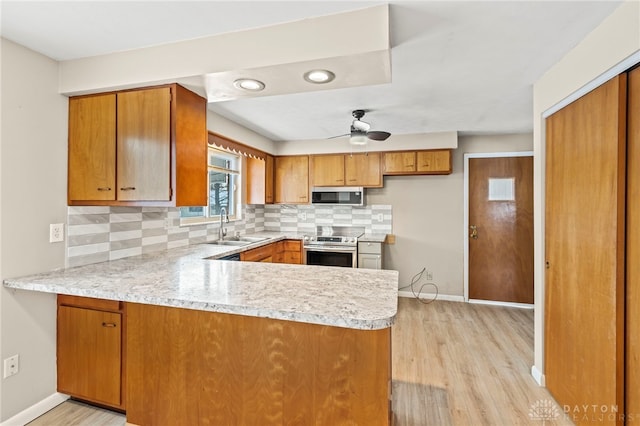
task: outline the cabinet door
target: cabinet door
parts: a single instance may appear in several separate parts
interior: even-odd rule
[[[117,93],[117,154],[118,158],[117,173],[118,200],[127,201],[144,201],[148,200],[159,201],[170,200],[171,177],[170,148],[171,133],[170,128],[170,87],[139,90]]]
[[[57,345],[57,359],[58,391],[80,398],[103,404],[118,407],[122,406],[121,389],[121,314],[67,306],[59,306],[58,310]]]
[[[412,151],[410,152],[390,152],[384,153],[384,174],[401,174],[416,171],[416,153]]]
[[[274,204],[274,157],[270,155],[267,155],[265,161],[265,204]]]
[[[447,173],[451,173],[451,156],[449,150],[435,150],[431,151],[417,151],[417,159],[416,168],[418,172]]]
[[[275,203],[280,203],[297,204],[309,202],[309,156],[290,156],[288,157],[276,157],[275,162]]]
[[[345,155],[345,167],[346,185],[352,186],[375,187],[382,187],[382,176],[380,166],[380,153],[368,153],[366,154],[357,154]]]
[[[272,262],[272,258],[274,253],[274,249],[276,248],[275,244],[268,244],[268,245],[245,251],[245,252],[240,253],[240,261],[261,262]]]
[[[337,154],[335,155],[325,155],[311,156],[310,158],[312,175],[311,180],[313,186],[341,186],[345,185],[345,156],[342,154]]]
[[[369,254],[360,254],[358,258],[358,268],[375,269],[382,269],[381,260],[381,255]]]
[[[116,94],[106,94],[69,99],[68,180],[68,200],[115,200],[116,194],[115,172],[116,168]]]
[[[246,161],[247,170],[246,175],[246,200],[247,204],[265,204],[266,199],[265,195],[266,185],[266,163],[264,160],[256,158],[248,157]]]
[[[284,243],[283,262],[289,264],[302,264],[302,242],[298,240],[285,240]]]

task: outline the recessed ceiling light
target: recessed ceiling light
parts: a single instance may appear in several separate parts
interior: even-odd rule
[[[327,70],[317,69],[309,71],[304,74],[304,79],[311,83],[317,84],[321,84],[328,83],[334,80],[335,76],[333,72]]]
[[[235,80],[233,84],[236,88],[249,91],[260,91],[265,88],[265,84],[258,80],[252,79],[248,79],[242,78],[244,79],[239,79]]]

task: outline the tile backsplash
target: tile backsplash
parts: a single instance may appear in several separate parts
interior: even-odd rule
[[[179,208],[133,207],[105,207],[68,207],[67,230],[67,266],[71,267],[118,259],[217,239],[219,226],[217,223],[202,225],[180,226]],[[364,227],[367,233],[392,233],[392,209],[390,205],[375,205],[359,207],[343,206],[275,205],[243,205],[242,210],[242,219],[226,224],[230,236],[236,232],[247,234],[263,231],[274,231],[296,233],[314,232],[316,226],[327,225],[354,226]]]
[[[67,267],[77,266],[106,261],[189,245],[217,239],[219,224],[215,223],[203,225],[180,226],[179,209],[175,208],[137,207],[68,207],[67,241]],[[225,225],[230,236],[237,231],[243,234],[264,231],[264,206],[243,205],[242,220],[232,221]]]
[[[264,205],[264,230],[269,230],[285,232],[310,233],[315,232],[315,226],[329,226],[333,225],[342,226],[355,226],[364,227],[367,233],[383,233],[388,234],[392,233],[392,205],[372,205],[360,207],[346,206],[322,206],[300,205]]]

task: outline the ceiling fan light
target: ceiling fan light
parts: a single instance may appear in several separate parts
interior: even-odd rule
[[[360,134],[352,134],[350,137],[349,141],[351,145],[366,145],[368,141],[368,139],[366,135]]]
[[[364,132],[368,131],[371,127],[369,123],[359,120],[354,120],[352,123],[352,128],[358,131]]]
[[[238,79],[234,81],[233,85],[237,88],[243,90],[251,91],[255,92],[264,90],[265,86],[263,82],[254,79],[242,78],[243,79]]]
[[[308,71],[304,75],[304,79],[310,83],[319,84],[325,84],[330,82],[335,79],[335,74],[331,71],[320,69],[316,69]]]

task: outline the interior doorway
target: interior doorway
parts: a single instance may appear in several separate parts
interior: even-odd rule
[[[464,226],[465,261],[464,270],[464,296],[466,301],[501,304],[533,308],[534,298],[533,269],[533,153],[528,151],[509,153],[480,153],[464,155],[464,191],[465,203]]]

